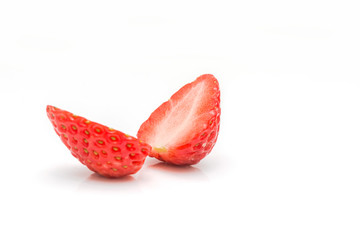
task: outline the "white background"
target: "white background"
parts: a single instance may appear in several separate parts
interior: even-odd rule
[[[323,1],[317,0],[285,1],[94,1],[2,0],[0,4],[0,102],[1,110],[0,239],[7,239],[287,239],[360,239],[360,111],[360,22],[358,1]],[[97,176],[73,158],[58,138],[46,116],[45,105],[51,104],[132,135],[153,110],[182,86],[204,73],[213,73],[220,82],[222,102],[221,130],[218,141],[211,154],[195,166],[182,168],[169,166],[149,157],[139,174],[117,180],[109,180]]]

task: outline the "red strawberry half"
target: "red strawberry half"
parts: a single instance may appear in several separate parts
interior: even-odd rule
[[[158,158],[158,159],[178,165],[187,165],[196,164],[208,154],[213,148],[218,136],[220,121],[220,93],[218,81],[212,74],[206,74],[197,78],[195,81],[184,86],[171,97],[170,100],[164,103],[160,106],[150,115],[149,119],[142,124],[137,134],[138,138],[152,146],[152,150],[150,156]]]
[[[47,114],[56,132],[60,137],[62,141],[71,152],[77,159],[91,170],[105,177],[121,177],[126,175],[133,174],[140,170],[144,163],[144,160],[151,150],[151,147],[135,138],[118,131],[88,120],[84,118],[52,106],[47,106]]]

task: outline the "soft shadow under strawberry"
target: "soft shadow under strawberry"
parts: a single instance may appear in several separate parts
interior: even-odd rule
[[[129,175],[118,178],[110,178],[102,176],[96,173],[92,173],[86,180],[86,181],[91,182],[102,182],[111,183],[128,182],[135,181],[136,179],[132,176]]]
[[[180,166],[164,162],[160,162],[149,166],[154,169],[156,169],[163,170],[168,172],[177,173],[201,173],[203,172],[199,169],[195,167],[188,165],[184,166]]]
[[[131,176],[126,176],[118,178],[109,178],[103,177],[96,173],[92,173],[78,185],[77,192],[92,193],[99,193],[106,194],[104,193],[115,194],[120,194],[135,192],[140,192],[139,183],[135,177]]]

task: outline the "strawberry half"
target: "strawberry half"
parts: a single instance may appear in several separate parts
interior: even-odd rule
[[[52,106],[46,106],[47,114],[54,127],[55,131],[60,137],[62,141],[71,152],[81,163],[85,165],[91,170],[105,177],[120,177],[135,173],[139,171],[143,165],[146,157],[149,154],[151,147],[135,138],[118,131],[88,120],[84,118]]]
[[[220,93],[219,84],[216,78],[210,74],[206,74],[197,78],[195,81],[184,86],[178,91],[166,102],[159,106],[141,126],[137,134],[138,138],[152,146],[152,150],[150,156],[155,157],[161,160],[178,165],[187,165],[196,164],[208,154],[210,153],[217,139],[220,122]]]

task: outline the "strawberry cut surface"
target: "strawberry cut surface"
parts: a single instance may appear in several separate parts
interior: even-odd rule
[[[65,145],[77,159],[91,170],[103,176],[115,178],[124,176],[138,172],[143,165],[146,157],[151,152],[151,147],[147,144],[142,142],[135,138],[118,131],[95,122],[93,122],[64,110],[51,106],[47,106],[46,111],[55,131]]]
[[[152,150],[150,156],[155,157],[161,160],[178,165],[187,165],[196,164],[208,154],[214,146],[218,136],[220,121],[220,93],[219,84],[216,78],[210,74],[206,74],[197,78],[195,81],[184,86],[179,90],[166,102],[159,106],[141,126],[137,134],[138,138],[152,146]]]

